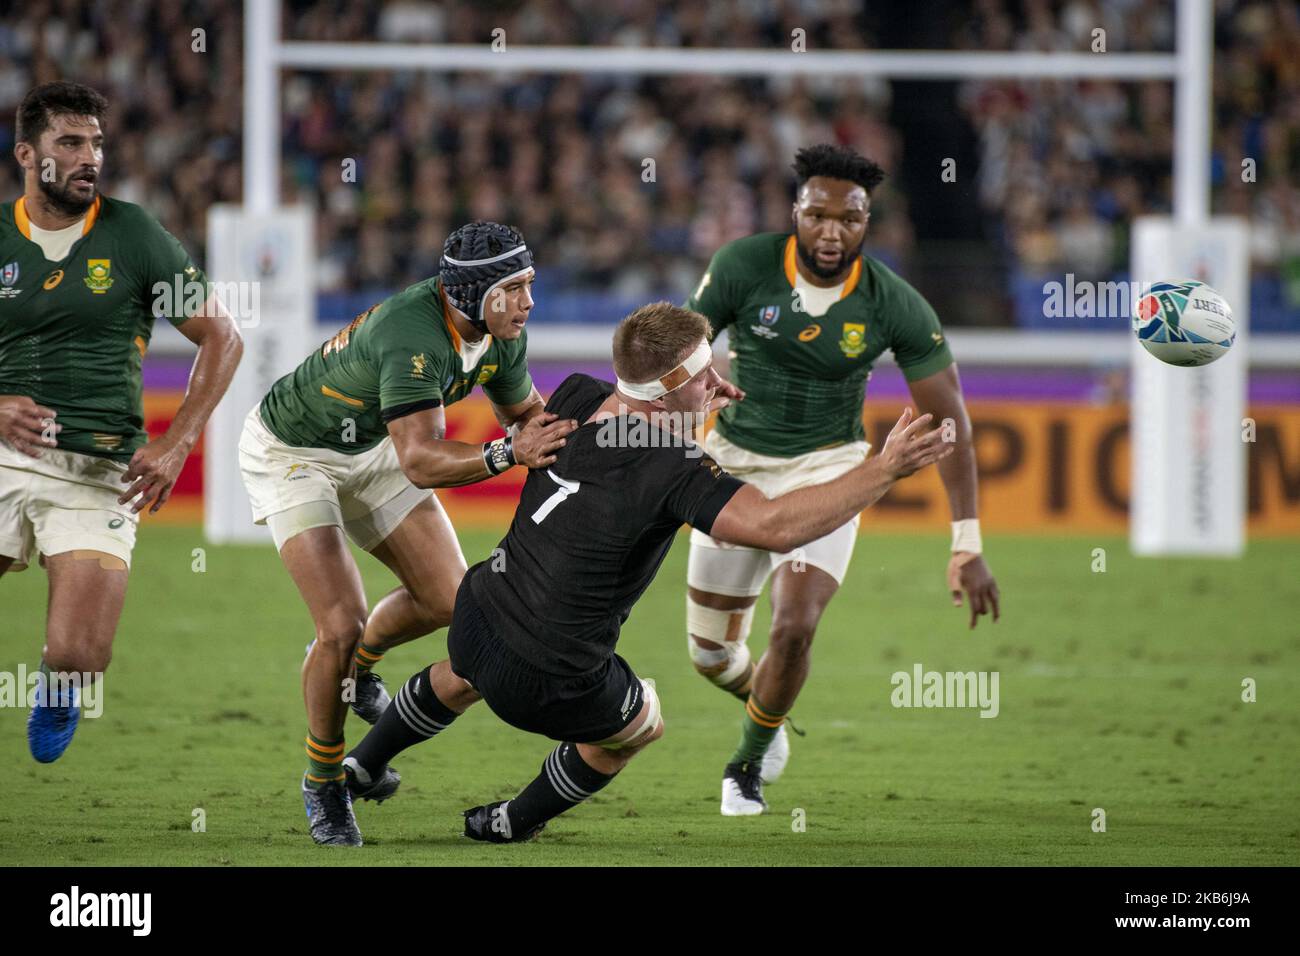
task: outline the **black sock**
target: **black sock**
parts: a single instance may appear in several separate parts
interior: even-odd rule
[[[445,729],[458,715],[445,706],[438,698],[430,685],[427,668],[409,678],[393,698],[393,702],[360,743],[347,756],[354,758],[371,777],[381,772],[394,755],[413,745],[428,739]]]
[[[599,773],[582,759],[575,744],[563,742],[545,760],[542,771],[518,796],[509,802],[507,812],[515,832],[522,833],[567,810],[606,786],[616,775]]]

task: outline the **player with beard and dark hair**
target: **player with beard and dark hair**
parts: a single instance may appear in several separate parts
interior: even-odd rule
[[[980,555],[975,459],[958,374],[936,315],[921,295],[882,263],[861,253],[870,217],[871,193],[885,177],[879,165],[847,148],[824,144],[799,150],[794,163],[797,185],[792,234],[768,233],[737,240],[719,249],[687,305],[709,317],[713,334],[728,328],[732,379],[748,398],[723,410],[703,447],[722,468],[772,496],[833,479],[855,467],[869,453],[861,417],[866,384],[876,358],[889,349],[902,370],[919,411],[947,422],[956,451],[939,465],[953,515],[953,545],[946,578],[955,605],[968,593],[972,628],[980,614],[999,614],[997,585]],[[781,553],[727,544],[699,530],[692,531],[688,573],[687,622],[689,652],[697,672],[746,703],[740,743],[724,771],[721,810],[725,816],[763,813],[761,783],[777,779],[790,753],[784,722],[808,674],[811,642],[822,613],[844,579],[856,540],[856,517],[802,549]],[[745,644],[757,598],[771,577],[772,620],[768,648],[756,666]]]
[[[38,553],[49,579],[48,614],[38,693],[28,721],[29,747],[38,762],[53,762],[67,748],[79,719],[80,690],[107,667],[124,600],[139,511],[162,507],[210,415],[229,384],[243,350],[238,328],[180,244],[139,206],[102,195],[97,189],[104,158],[105,97],[84,85],[56,81],[32,89],[19,105],[14,153],[24,172],[24,196],[0,206],[0,574],[24,568]],[[156,318],[163,316],[199,347],[185,397],[166,433],[148,442],[143,420],[141,367]],[[179,303],[158,294],[158,288],[190,290]]]

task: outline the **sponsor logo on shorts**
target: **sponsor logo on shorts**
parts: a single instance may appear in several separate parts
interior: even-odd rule
[[[118,529],[123,525],[126,519],[120,516],[109,520],[108,525],[109,529]]]
[[[295,463],[290,465],[284,479],[289,480],[301,480],[309,476],[306,475],[294,475],[299,470],[307,467],[304,463]]]

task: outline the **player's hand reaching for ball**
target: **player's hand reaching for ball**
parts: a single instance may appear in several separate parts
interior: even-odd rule
[[[950,455],[954,449],[954,442],[944,440],[942,430],[938,428],[925,430],[934,417],[928,413],[913,420],[913,410],[907,406],[887,438],[879,457],[883,464],[896,479],[905,477]]]
[[[118,497],[119,504],[125,504],[138,498],[132,506],[132,512],[137,514],[152,502],[150,513],[156,513],[167,501],[177,478],[191,450],[189,446],[165,435],[150,442],[135,452],[121,481],[131,486]]]
[[[0,436],[21,452],[33,458],[40,458],[42,448],[56,447],[57,442],[54,436],[63,427],[55,424],[56,411],[40,405],[27,396],[19,395],[0,395]]]
[[[513,439],[513,451],[516,462],[531,469],[549,466],[556,461],[556,453],[565,443],[565,437],[577,429],[579,423],[572,419],[562,419],[553,413],[543,412],[530,418]]]

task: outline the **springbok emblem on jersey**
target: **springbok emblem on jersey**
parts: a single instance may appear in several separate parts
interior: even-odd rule
[[[115,280],[111,276],[111,259],[89,259],[87,263],[88,274],[84,281],[87,287],[91,289],[93,293],[98,294],[106,293]]]
[[[861,355],[866,349],[865,324],[845,322],[843,326],[842,335],[839,345],[844,355],[849,358],[855,358]]]
[[[427,362],[425,354],[422,353],[412,356],[412,370],[411,375],[415,378],[423,378],[425,367]]]

